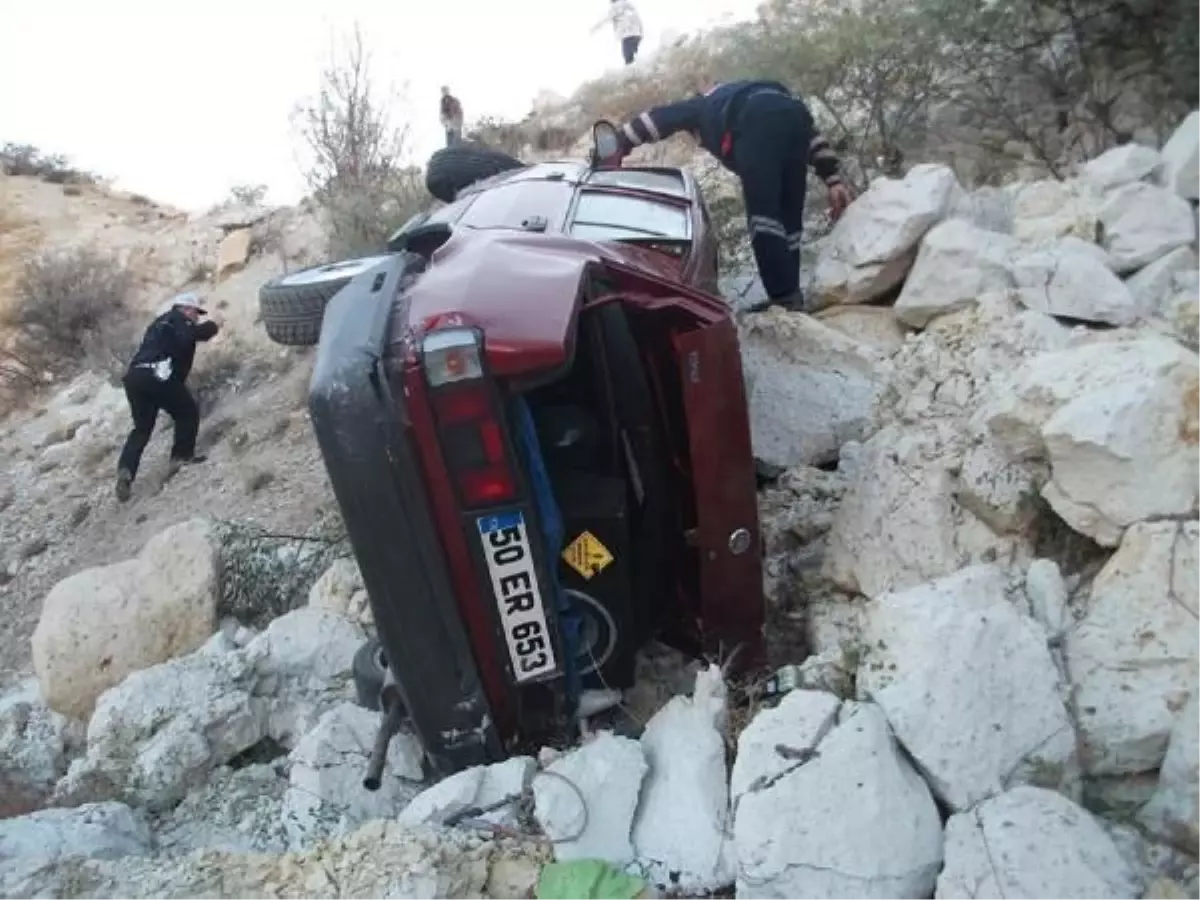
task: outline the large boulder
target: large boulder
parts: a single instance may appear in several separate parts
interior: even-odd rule
[[[1050,244],[1016,251],[1011,261],[1011,270],[1022,303],[1028,307],[1051,315],[1109,325],[1128,325],[1154,312],[1154,307],[1139,308],[1128,286],[1109,268],[1107,256],[1097,245],[1069,235]]]
[[[195,650],[215,631],[219,590],[219,548],[209,522],[195,518],[167,529],[150,540],[136,559],[84,570],[57,583],[45,598],[41,617],[32,638],[33,664],[46,702],[55,710],[75,719],[87,719],[100,695],[130,674]]]
[[[939,224],[923,238],[915,263],[894,306],[896,316],[904,323],[915,328],[922,328],[935,318],[973,304],[984,294],[1007,291],[1013,284],[1007,260],[1018,244],[1012,237],[978,228],[961,219],[952,219]]]
[[[828,692],[797,689],[786,693],[777,706],[767,708],[756,714],[738,737],[736,754],[730,778],[730,796],[735,806],[746,793],[768,787],[791,770],[798,760],[793,753],[780,753],[778,747],[815,749],[837,723],[842,704],[836,696]]]
[[[643,786],[632,834],[635,851],[642,871],[657,886],[696,895],[717,890],[734,882],[736,868],[732,844],[728,836],[730,820],[724,733],[726,691],[719,668],[712,665],[698,674],[692,697],[675,697],[647,723],[640,741],[650,769]]]
[[[774,310],[745,319],[741,337],[741,351],[749,398],[752,441],[755,457],[780,467],[836,461],[843,442],[865,438],[869,416],[887,370],[881,351],[852,339],[809,316]]]
[[[123,803],[96,803],[69,809],[47,809],[14,818],[0,820],[0,897],[64,896],[55,889],[55,870],[68,861],[88,858],[105,859],[150,855],[153,851],[153,837],[144,817]]]
[[[1067,349],[1045,353],[1020,368],[998,395],[979,412],[980,419],[1014,457],[1047,460],[1052,474],[1041,493],[1057,513],[1075,529],[1105,546],[1116,546],[1126,526],[1145,519],[1194,514],[1197,509],[1196,457],[1198,434],[1196,399],[1200,384],[1196,354],[1162,336],[1146,335],[1128,339],[1090,341]]]
[[[904,343],[906,333],[889,307],[864,305],[837,305],[815,312],[815,318],[823,324],[838,331],[859,342],[874,346],[886,353],[891,353]]]
[[[48,708],[39,696],[36,679],[28,679],[0,696],[0,819],[23,814],[41,807],[51,794],[58,779],[66,770],[69,747],[73,735],[69,721]]]
[[[1020,786],[983,802],[977,808],[952,815],[945,828],[945,867],[937,880],[936,898],[1004,897],[1009,898],[1124,898],[1140,896],[1142,884],[1104,829],[1088,812],[1056,792],[1029,786]]]
[[[1164,146],[1162,151],[1163,163],[1162,180],[1166,187],[1180,197],[1189,200],[1200,200],[1200,112],[1194,110],[1181,123]]]
[[[1126,531],[1119,548],[1093,582],[1084,617],[1068,633],[1065,645],[1066,663],[1075,692],[1083,765],[1091,775],[1129,775],[1153,771],[1162,764],[1179,711],[1184,709],[1200,677],[1197,627],[1197,542],[1200,532],[1196,522],[1135,523]]]
[[[373,616],[358,564],[353,558],[342,558],[334,561],[326,571],[313,583],[308,596],[308,606],[326,610],[364,627],[373,624]]]
[[[516,800],[490,810],[497,802],[510,798],[522,798],[529,788],[536,769],[535,759],[525,756],[515,756],[496,764],[472,767],[458,772],[420,792],[405,808],[397,818],[401,824],[410,825],[424,824],[441,825],[450,817],[472,808],[488,810],[477,817],[490,823],[511,828],[518,824]]]
[[[967,568],[924,586],[881,596],[869,607],[857,684],[860,697],[870,698],[885,712],[894,733],[927,778],[936,795],[953,811],[962,811],[1016,783],[1035,783],[1054,788],[1068,788],[1078,775],[1075,732],[1063,700],[1063,687],[1047,646],[1045,633],[1034,621],[1017,610],[1007,595],[1012,588],[999,565],[984,565]]]
[[[1110,149],[1096,158],[1089,161],[1082,167],[1081,176],[1103,191],[1137,181],[1153,180],[1160,175],[1164,167],[1163,157],[1156,149],[1131,142]]]
[[[1174,249],[1193,243],[1196,239],[1196,220],[1188,202],[1169,190],[1142,182],[1135,182],[1113,190],[1106,195],[1100,214],[1102,229],[1102,244],[1112,258],[1115,271],[1125,273],[1134,271],[1160,258]]]
[[[735,816],[735,837],[738,861],[737,897],[928,897],[932,891],[942,860],[941,824],[937,808],[926,784],[899,753],[882,712],[872,704],[859,704],[814,746],[779,743],[774,751],[783,764],[771,760],[764,771],[744,771],[741,780],[748,785],[738,800]]]
[[[1194,692],[1184,710],[1177,715],[1160,772],[1157,790],[1149,802],[1139,813],[1139,818],[1148,830],[1195,857],[1200,847],[1200,785],[1200,692]]]
[[[1146,266],[1128,279],[1126,284],[1138,309],[1148,314],[1164,315],[1164,308],[1175,289],[1175,275],[1187,273],[1196,274],[1198,263],[1196,252],[1190,247],[1184,246],[1175,249]]]
[[[1090,181],[1083,179],[1065,182],[1054,179],[1045,179],[1018,186],[1014,191],[1013,234],[1020,241],[1037,243],[1073,235],[1088,242],[1097,240],[1099,216],[1102,199],[1100,189]]]
[[[880,296],[900,283],[911,264],[916,245],[923,235],[946,214],[951,199],[958,186],[952,170],[942,164],[922,164],[914,167],[901,179],[881,178],[874,181],[867,192],[852,204],[825,240],[816,267],[812,295],[815,306],[845,303],[862,303]]]
[[[379,723],[379,715],[350,702],[343,702],[323,715],[314,729],[302,737],[291,754],[290,784],[282,805],[283,820],[292,848],[304,846],[316,839],[350,831],[369,820],[394,818],[418,792],[422,778],[422,751],[416,737],[401,731],[392,736],[379,790],[370,792],[363,787],[363,779]]]

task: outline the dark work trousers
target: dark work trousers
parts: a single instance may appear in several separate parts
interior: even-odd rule
[[[746,98],[734,130],[733,156],[742,184],[750,238],[760,276],[768,296],[775,301],[797,292],[799,285],[800,253],[810,147],[814,130],[810,112],[803,103],[780,94],[757,94]]]
[[[131,475],[136,475],[143,452],[152,435],[159,410],[163,410],[172,417],[174,425],[174,441],[171,453],[171,459],[187,460],[193,458],[198,430],[199,412],[196,402],[184,384],[176,380],[158,381],[148,369],[134,368],[127,373],[123,382],[133,421],[133,428],[129,434],[119,458],[118,470],[129,470]]]
[[[640,35],[622,38],[621,43],[622,52],[625,64],[629,65],[633,63],[636,57],[641,39]]]

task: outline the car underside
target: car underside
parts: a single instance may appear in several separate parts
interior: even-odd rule
[[[314,429],[369,595],[379,639],[379,690],[363,700],[382,712],[380,748],[403,716],[411,720],[433,769],[444,774],[563,736],[589,691],[619,692],[633,685],[636,651],[652,639],[747,670],[763,664],[763,606],[754,471],[736,331],[728,308],[714,295],[715,253],[698,188],[679,170],[600,170],[575,164],[550,164],[499,175],[458,192],[452,203],[405,225],[389,243],[389,253],[363,264],[325,306],[309,402]]]

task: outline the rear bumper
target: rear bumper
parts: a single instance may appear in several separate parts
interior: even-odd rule
[[[503,748],[458,609],[405,416],[404,398],[391,392],[384,368],[392,316],[407,258],[401,255],[358,277],[335,296],[327,307],[308,400],[314,430],[370,599],[379,636],[410,715],[432,766],[442,774],[503,758]]]

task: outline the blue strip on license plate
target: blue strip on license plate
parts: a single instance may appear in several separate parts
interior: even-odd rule
[[[515,680],[520,683],[555,673],[557,666],[543,602],[540,592],[523,515],[518,510],[478,517],[477,526]]]

